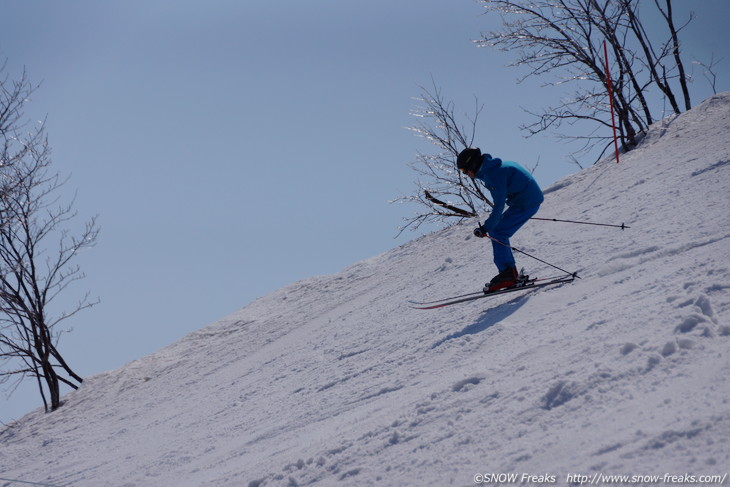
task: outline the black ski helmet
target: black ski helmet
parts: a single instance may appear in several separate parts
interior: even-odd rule
[[[480,148],[466,148],[460,152],[457,158],[457,169],[464,171],[472,171],[476,174],[481,166],[482,162],[482,154]]]

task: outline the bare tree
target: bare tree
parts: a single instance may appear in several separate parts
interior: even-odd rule
[[[423,223],[442,222],[453,217],[462,218],[473,216],[492,204],[474,181],[462,174],[456,167],[456,157],[460,151],[472,145],[475,138],[478,117],[482,109],[476,99],[473,116],[457,117],[454,112],[454,103],[446,101],[440,89],[434,83],[431,89],[421,87],[421,94],[417,99],[419,104],[411,114],[419,120],[416,125],[409,128],[416,135],[429,141],[437,148],[435,153],[418,152],[416,160],[409,165],[419,174],[414,194],[397,199],[393,202],[406,203],[416,203],[426,208],[405,219],[401,232],[407,228],[417,229]]]
[[[605,67],[603,46],[604,40],[612,55],[611,82],[620,138],[625,151],[635,146],[640,136],[654,120],[649,95],[653,87],[669,100],[676,114],[681,112],[671,86],[674,79],[680,82],[686,109],[691,108],[685,71],[681,60],[678,33],[686,25],[676,28],[672,14],[671,0],[665,0],[665,8],[657,0],[653,3],[666,21],[669,37],[658,45],[647,32],[639,18],[639,0],[481,0],[487,11],[501,14],[504,30],[484,33],[477,44],[520,53],[512,65],[527,67],[530,71],[521,79],[553,73],[558,75],[557,80],[546,84],[573,83],[576,88],[573,96],[535,116],[537,121],[524,127],[531,135],[568,123],[572,125],[588,123],[587,135],[575,132],[569,137],[585,141],[585,150],[610,139],[609,135],[597,135],[596,128],[610,126],[608,90],[609,77]]]
[[[6,76],[0,84],[0,175],[0,319],[0,383],[15,379],[11,391],[26,378],[35,379],[47,411],[57,409],[61,404],[60,397],[61,383],[75,389],[82,380],[69,366],[57,348],[63,331],[57,325],[96,303],[86,295],[69,311],[52,317],[49,306],[70,284],[84,277],[79,267],[72,263],[80,250],[95,243],[99,231],[94,217],[87,223],[77,236],[72,236],[66,227],[76,214],[72,202],[63,204],[58,193],[66,181],[51,170],[50,150],[45,130],[45,122],[34,125],[24,122],[23,108],[35,88],[24,74],[19,81],[10,82]]]

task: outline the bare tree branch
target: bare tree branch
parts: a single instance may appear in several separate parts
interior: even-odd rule
[[[0,84],[0,202],[0,383],[16,378],[15,386],[26,378],[34,378],[47,411],[60,407],[60,384],[76,389],[83,379],[72,370],[57,348],[62,332],[57,327],[60,323],[97,303],[89,299],[88,294],[72,309],[55,316],[49,315],[49,305],[73,283],[85,277],[79,266],[72,263],[81,250],[94,245],[99,231],[96,218],[92,218],[78,235],[72,236],[66,227],[76,215],[73,201],[62,204],[60,192],[67,181],[51,170],[50,149],[45,131],[45,121],[31,127],[24,121],[23,108],[34,89],[23,72],[20,81],[10,81],[6,76]]]
[[[721,58],[717,60],[714,59],[714,54],[712,54],[708,64],[702,62],[694,58],[693,64],[697,64],[703,68],[703,75],[710,85],[713,91],[713,94],[717,94],[717,74],[715,70],[717,65],[725,58]]]
[[[419,105],[411,113],[418,121],[416,125],[408,128],[417,136],[424,138],[436,146],[436,153],[427,153],[419,152],[415,161],[409,164],[418,175],[415,192],[409,196],[404,196],[393,201],[399,203],[417,203],[420,210],[406,220],[400,232],[408,228],[416,229],[424,223],[438,223],[454,218],[466,218],[464,213],[475,214],[485,210],[491,203],[477,184],[456,169],[456,157],[461,150],[471,146],[474,142],[478,120],[483,108],[475,98],[474,115],[456,116],[453,102],[447,102],[441,91],[432,80],[432,88],[421,87],[421,94],[417,99]],[[463,212],[452,210],[459,207]]]

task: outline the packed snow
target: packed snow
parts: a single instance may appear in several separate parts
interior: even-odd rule
[[[439,310],[414,310],[406,303],[478,290],[494,273],[489,242],[471,237],[474,220],[449,227],[349,267],[334,275],[314,277],[281,289],[151,355],[113,371],[90,377],[52,414],[35,411],[0,431],[0,478],[62,487],[237,486],[247,487],[361,485],[406,486],[465,486],[501,482],[531,485],[609,481],[608,475],[626,475],[625,483],[650,483],[654,475],[664,483],[685,479],[721,480],[730,471],[730,168],[730,92],[711,97],[690,112],[658,122],[636,150],[623,154],[620,165],[611,157],[546,188],[546,201],[537,216],[629,225],[627,230],[531,220],[513,239],[513,245],[581,276],[573,283],[492,297]],[[556,270],[518,254],[518,265],[534,276],[555,276]],[[1,479],[0,486],[25,485]]]

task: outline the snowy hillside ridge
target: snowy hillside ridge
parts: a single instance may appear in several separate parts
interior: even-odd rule
[[[312,277],[279,290],[149,356],[85,381],[79,390],[65,396],[65,406],[50,415],[35,411],[0,432],[0,478],[79,487],[239,486],[248,487],[364,485],[401,486],[476,486],[491,474],[554,476],[556,485],[572,483],[575,474],[658,475],[725,475],[730,468],[730,159],[730,92],[710,98],[689,112],[656,124],[638,148],[622,156],[620,165],[610,158],[560,181],[548,190],[538,216],[628,224],[627,231],[532,220],[515,236],[514,246],[576,272],[583,278],[571,284],[499,296],[435,311],[416,311],[406,305],[408,299],[426,300],[479,289],[493,274],[489,244],[472,237],[470,224],[452,226],[351,266],[334,275]],[[517,263],[534,276],[554,275],[553,269],[519,255]]]

